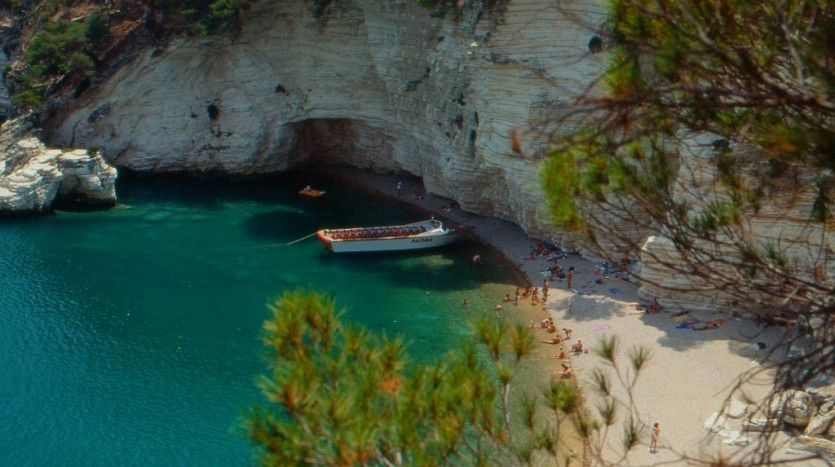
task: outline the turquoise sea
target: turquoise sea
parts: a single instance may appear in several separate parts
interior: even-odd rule
[[[380,332],[401,333],[412,343],[409,349],[414,359],[436,359],[467,335],[466,320],[478,313],[492,313],[493,304],[513,288],[513,270],[501,266],[501,258],[468,238],[440,250],[394,254],[341,256],[327,252],[315,238],[286,246],[322,227],[396,223],[419,220],[424,216],[412,209],[315,175],[298,173],[271,179],[233,183],[172,179],[120,179],[118,186],[119,206],[111,210],[87,212],[60,211],[44,216],[0,219],[0,441],[0,464],[17,466],[244,465],[253,463],[255,451],[246,438],[240,420],[252,404],[262,402],[254,380],[266,371],[265,349],[260,340],[262,322],[269,316],[265,305],[289,289],[312,289],[334,294],[338,304],[348,307],[347,317]],[[322,199],[303,199],[296,192],[306,183],[328,191]],[[484,267],[475,267],[469,260],[477,252],[484,257]]]

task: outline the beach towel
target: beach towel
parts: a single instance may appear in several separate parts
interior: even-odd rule
[[[617,288],[611,288],[610,287],[609,292],[614,295],[621,294],[623,293],[623,291]]]
[[[612,327],[608,324],[604,324],[597,324],[592,326],[593,330],[600,331],[606,330],[611,328]]]

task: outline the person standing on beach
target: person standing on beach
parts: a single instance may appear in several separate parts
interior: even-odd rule
[[[566,279],[567,289],[571,289],[572,283],[573,274],[573,270],[574,269],[570,268],[569,269],[566,273]]]
[[[397,186],[397,195],[400,196],[402,191],[402,182],[400,181],[398,181]]]
[[[650,452],[654,454],[657,450],[657,445],[660,435],[661,430],[658,422],[653,424],[652,430],[650,448]]]

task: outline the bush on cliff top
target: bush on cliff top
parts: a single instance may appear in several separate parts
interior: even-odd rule
[[[34,37],[25,54],[25,59],[34,72],[43,77],[47,77],[60,73],[68,73],[80,71],[86,74],[92,71],[94,63],[90,57],[86,55],[85,50],[90,43],[88,37],[86,24],[62,19],[46,25],[43,30]]]
[[[237,23],[241,11],[254,2],[254,0],[156,0],[155,5],[160,8],[168,15],[182,18],[195,23],[202,34],[209,34],[234,28]]]

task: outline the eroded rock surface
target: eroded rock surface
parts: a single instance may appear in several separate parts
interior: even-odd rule
[[[560,239],[564,234],[547,223],[538,186],[538,161],[545,149],[546,138],[532,130],[557,112],[572,92],[579,92],[603,64],[603,54],[589,54],[588,43],[603,11],[592,0],[559,5],[530,0],[497,3],[495,8],[470,6],[441,18],[413,1],[380,2],[364,0],[337,2],[320,19],[312,16],[309,2],[284,2],[257,2],[245,16],[243,29],[234,37],[182,38],[122,66],[100,89],[84,95],[80,105],[50,135],[50,142],[63,146],[100,147],[114,165],[138,171],[212,173],[241,175],[267,173],[322,162],[421,176],[429,192],[456,199],[465,210],[518,222],[532,235]],[[513,130],[520,129],[520,152],[513,151]]]
[[[56,201],[85,206],[109,206],[115,204],[116,198],[115,187],[116,169],[106,163],[100,156],[81,149],[71,150],[49,149],[37,138],[30,134],[31,127],[23,118],[8,122],[0,130],[0,213],[19,213],[38,212],[50,210]]]
[[[242,29],[233,36],[176,38],[171,44],[146,50],[114,72],[104,84],[83,94],[78,103],[47,136],[52,144],[67,147],[99,147],[113,165],[139,171],[239,175],[271,173],[317,163],[342,164],[388,173],[405,173],[421,177],[428,191],[457,201],[464,210],[516,222],[531,236],[550,240],[569,251],[583,251],[570,234],[550,223],[539,181],[539,163],[546,153],[549,137],[562,131],[547,125],[575,95],[583,91],[605,65],[605,53],[589,53],[589,42],[603,21],[603,10],[593,1],[547,3],[536,0],[505,2],[469,2],[460,12],[439,16],[410,0],[388,1],[350,0],[330,5],[322,17],[313,17],[309,2],[290,0],[283,2],[257,2],[245,13]],[[747,227],[756,241],[780,243],[802,277],[835,277],[835,236],[823,226],[808,228],[811,189],[798,198],[782,199],[779,190]],[[701,286],[693,275],[675,274],[646,258],[640,273],[648,279],[639,293],[644,297],[661,297],[663,305],[723,309],[729,300]],[[717,174],[706,155],[682,150],[682,198],[691,187],[710,190]],[[625,224],[621,230],[637,241],[648,237],[643,258],[674,256],[668,240],[654,232],[635,231]]]

